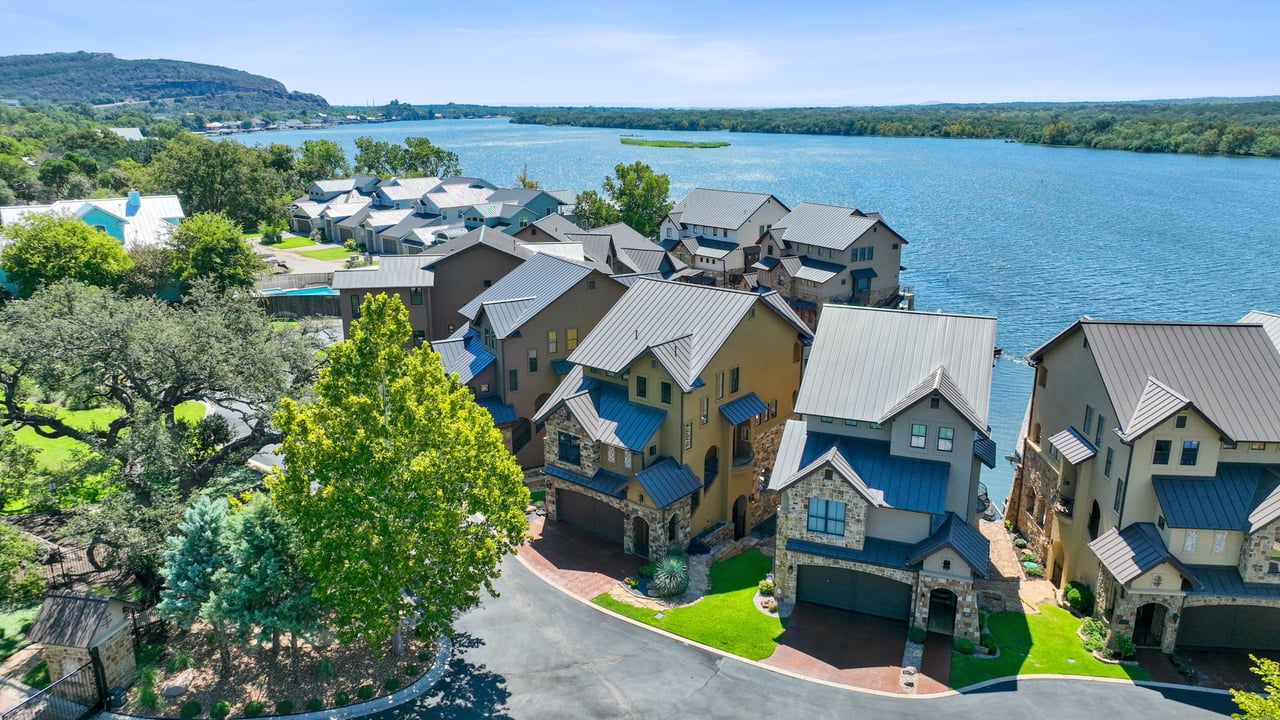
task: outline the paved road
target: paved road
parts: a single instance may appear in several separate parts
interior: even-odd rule
[[[901,718],[1011,720],[1044,717],[1056,720],[1109,718],[1175,720],[1218,717],[1235,709],[1227,697],[1215,694],[1157,690],[1127,685],[1044,680],[1009,683],[970,695],[933,699],[901,699],[869,695],[813,684],[693,648],[597,612],[548,587],[516,560],[508,560],[497,586],[502,595],[460,618],[451,669],[432,697],[384,714],[379,720],[407,720],[411,718],[788,718]]]

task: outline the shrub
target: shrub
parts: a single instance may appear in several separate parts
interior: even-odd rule
[[[758,586],[758,590],[761,595],[770,596],[774,595],[776,588],[774,581],[767,579],[759,581]]]
[[[1082,620],[1080,625],[1081,631],[1085,638],[1084,643],[1084,649],[1089,652],[1099,652],[1105,650],[1106,642],[1106,628],[1101,622],[1091,617],[1087,617]]]
[[[1115,638],[1118,656],[1122,659],[1128,659],[1133,657],[1136,653],[1136,645],[1130,635],[1120,635]]]
[[[628,577],[624,579],[628,586],[634,589],[639,587],[640,583],[640,579],[635,577]]]
[[[359,687],[356,693],[357,698],[363,700],[369,700],[375,695],[375,688],[371,685],[367,684]]]
[[[137,697],[137,704],[138,708],[149,714],[155,714],[159,707],[160,700],[155,688],[157,673],[155,666],[145,666],[139,669],[137,685],[138,692]],[[45,682],[31,682],[30,674],[22,679],[25,684],[42,689],[49,684],[47,663],[43,661],[34,668],[32,672],[39,670],[43,666]]]
[[[322,659],[316,662],[314,666],[314,672],[316,676],[322,679],[332,679],[336,677],[336,669],[331,662]]]
[[[422,650],[417,653],[417,657],[420,662],[426,663],[430,663],[434,658],[433,653],[427,650]]]
[[[1029,551],[1024,551],[1020,555],[1020,560],[1023,562],[1037,562],[1037,558],[1035,554]]]
[[[401,688],[401,682],[398,678],[390,677],[385,680],[383,684],[384,690],[391,692]]]
[[[954,647],[956,651],[966,655],[971,655],[976,651],[976,647],[973,641],[968,638],[963,637],[959,637],[954,640]]]
[[[188,653],[182,650],[178,650],[168,664],[168,672],[177,672],[195,667],[196,664],[193,657]]]
[[[669,555],[659,560],[651,586],[653,594],[658,597],[673,597],[684,593],[688,588],[690,579],[687,560],[681,557]]]
[[[1014,546],[1019,549],[1025,549],[1028,545],[1028,543],[1023,537],[1019,537],[1014,540]]]
[[[671,544],[666,551],[666,556],[673,556],[682,558],[687,560],[689,553],[688,549],[685,546],[677,544]]]
[[[357,246],[355,240],[350,238],[345,240],[343,244],[344,249],[353,252],[357,251]]]
[[[412,677],[419,675],[419,667],[415,665],[411,664],[407,664],[404,668],[405,675]]]
[[[191,720],[200,715],[202,711],[202,707],[200,703],[193,700],[187,702],[182,705],[179,712],[180,716],[183,720]]]
[[[340,691],[334,694],[334,705],[337,707],[342,707],[348,705],[351,699],[349,694],[343,691]]]
[[[255,718],[261,716],[264,711],[264,703],[257,701],[251,701],[246,703],[243,709],[243,713],[246,718]]]
[[[980,645],[985,648],[991,653],[993,654],[997,651],[998,647],[994,638],[994,636],[989,633],[983,633],[980,638]]]
[[[927,637],[927,631],[924,627],[918,626],[912,626],[908,633],[908,640],[918,644],[923,643]]]
[[[1039,566],[1033,566],[1026,569],[1026,575],[1031,578],[1042,578],[1044,575],[1044,570]]]
[[[656,563],[651,562],[644,565],[639,569],[637,574],[642,578],[652,578],[654,575],[657,567]]]
[[[1175,653],[1169,656],[1170,660],[1176,669],[1182,676],[1188,680],[1194,680],[1196,675],[1196,671],[1191,661],[1184,657]]]
[[[307,712],[317,712],[323,709],[323,704],[319,698],[309,698],[304,707]]]
[[[289,700],[282,700],[275,705],[275,715],[288,715],[293,713],[293,703]]]
[[[1070,606],[1078,613],[1082,615],[1089,615],[1093,612],[1094,602],[1094,595],[1088,587],[1081,583],[1074,581],[1069,581],[1066,585],[1064,596]]]
[[[216,720],[222,720],[230,715],[231,707],[229,701],[221,700],[214,703],[210,709],[210,717]]]

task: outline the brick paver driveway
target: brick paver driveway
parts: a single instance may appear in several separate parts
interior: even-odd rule
[[[620,545],[610,542],[563,522],[550,521],[540,515],[530,522],[530,539],[518,552],[521,559],[529,566],[579,597],[590,599],[617,586],[622,579],[635,574],[646,561],[639,557],[624,554]]]

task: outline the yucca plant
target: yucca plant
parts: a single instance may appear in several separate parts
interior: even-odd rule
[[[688,588],[690,579],[687,561],[681,557],[673,555],[667,555],[658,561],[650,587],[654,595],[658,597],[672,597],[684,593]]]

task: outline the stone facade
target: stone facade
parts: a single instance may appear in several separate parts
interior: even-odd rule
[[[545,422],[544,455],[546,463],[589,477],[593,476],[599,468],[599,444],[590,441],[588,434],[567,408],[561,407],[548,416]],[[559,457],[559,436],[561,432],[578,437],[580,441],[580,463],[576,465],[561,461]]]
[[[1239,569],[1245,583],[1261,583],[1280,584],[1280,573],[1269,572],[1272,563],[1280,560],[1273,560],[1271,554],[1275,543],[1280,540],[1280,519],[1249,535],[1242,547]]]
[[[1048,464],[1028,442],[1023,459],[1016,472],[1006,516],[1014,519],[1015,529],[1027,539],[1029,548],[1041,557],[1047,557],[1049,546],[1052,540],[1052,526],[1051,515],[1059,480],[1057,471]]]
[[[134,653],[133,636],[128,622],[118,624],[114,629],[97,647],[105,678],[107,688],[131,686],[136,678],[136,663]],[[63,646],[46,645],[42,651],[42,657],[48,663],[50,679],[56,680],[80,668],[91,660],[89,649]]]
[[[949,591],[956,595],[957,601],[955,612],[954,637],[970,639],[976,646],[980,641],[981,633],[977,597],[972,579],[921,572],[918,576],[914,601],[914,624],[921,627],[929,627],[930,600],[932,592],[939,589]]]
[[[863,548],[868,505],[866,501],[850,483],[828,468],[819,468],[809,475],[799,480],[779,493],[782,499],[782,510],[779,514],[777,531],[778,557],[782,557],[787,540],[794,538],[858,550]],[[845,505],[845,534],[840,536],[808,531],[808,498],[818,498],[840,502]]]
[[[754,484],[755,491],[749,496],[750,509],[748,515],[748,532],[776,514],[781,500],[780,494],[766,489],[785,427],[783,423],[778,423],[775,427],[759,432],[755,432],[752,437]]]

